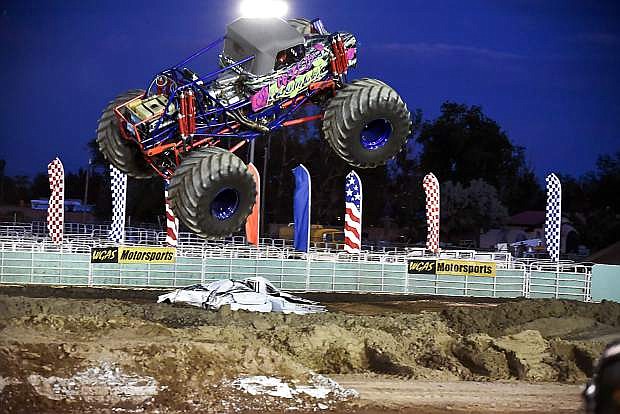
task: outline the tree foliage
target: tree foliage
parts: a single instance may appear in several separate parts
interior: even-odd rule
[[[563,197],[562,201],[564,214],[569,216],[581,236],[581,242],[594,251],[609,245],[620,240],[620,150],[612,155],[601,155],[596,164],[596,169],[578,178],[567,176],[559,176],[562,183]]]
[[[500,199],[509,209],[511,213],[529,209],[541,209],[544,205],[543,193],[531,168],[527,166],[524,148],[514,145],[496,122],[484,114],[481,107],[447,102],[441,106],[441,114],[437,119],[425,122],[417,139],[422,146],[420,157],[420,166],[423,171],[433,172],[441,182],[450,181],[456,183],[466,184],[475,179],[481,179],[496,188]]]
[[[476,240],[481,231],[500,226],[504,223],[508,216],[508,210],[500,201],[496,189],[481,179],[473,179],[467,186],[457,182],[447,181],[441,185],[441,231],[446,235],[454,237],[459,236]]]

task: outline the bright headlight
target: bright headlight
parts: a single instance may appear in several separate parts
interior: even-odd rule
[[[282,0],[243,0],[240,5],[241,17],[259,18],[272,17],[284,17],[288,11],[288,4]]]

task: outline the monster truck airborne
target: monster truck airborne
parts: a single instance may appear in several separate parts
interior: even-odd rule
[[[321,21],[241,18],[228,25],[226,35],[175,66],[156,75],[146,90],[132,90],[120,95],[107,106],[99,120],[97,138],[100,150],[112,165],[134,178],[150,178],[156,173],[170,181],[169,194],[172,209],[185,225],[203,237],[220,237],[228,235],[240,228],[253,208],[256,192],[253,179],[245,164],[234,152],[246,143],[277,129],[320,119],[325,137],[335,152],[353,167],[369,168],[381,165],[398,153],[406,141],[411,129],[410,113],[399,95],[390,87],[379,80],[361,79],[346,83],[347,69],[357,63],[356,39],[349,33],[327,33]],[[224,46],[220,58],[220,69],[202,77],[185,64],[223,42]],[[305,104],[317,104],[323,113],[294,119],[296,112]],[[224,140],[234,143],[229,150],[217,146]]]

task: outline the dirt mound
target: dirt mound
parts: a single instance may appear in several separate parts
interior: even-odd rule
[[[437,381],[472,380],[508,380],[583,382],[592,371],[593,363],[605,344],[600,338],[620,335],[620,304],[586,304],[564,301],[519,301],[481,307],[471,306],[456,308],[430,303],[431,309],[443,309],[439,312],[423,311],[396,313],[399,303],[381,307],[381,315],[341,311],[309,315],[260,314],[224,309],[216,313],[187,307],[109,299],[83,300],[56,298],[26,298],[0,296],[0,405],[10,403],[8,412],[19,412],[20,407],[37,407],[41,412],[74,411],[113,406],[121,410],[129,407],[169,412],[192,411],[242,411],[251,407],[263,410],[314,409],[318,406],[345,410],[348,402],[306,399],[295,402],[248,395],[229,385],[242,376],[278,377],[295,384],[306,384],[316,374],[368,374]],[[150,394],[140,394],[138,400],[121,395],[116,388],[105,388],[105,399],[98,394],[87,398],[74,390],[102,390],[95,377],[102,369],[118,381],[129,381],[147,387]]]
[[[483,332],[493,336],[501,336],[509,331],[513,332],[517,326],[543,320],[542,329],[553,328],[552,325],[544,323],[544,319],[551,318],[560,319],[570,323],[567,318],[579,318],[572,320],[583,326],[583,318],[620,330],[620,303],[605,301],[599,304],[586,303],[574,301],[543,299],[524,299],[506,303],[490,308],[477,308],[465,307],[444,309],[441,314],[451,328],[463,335]],[[572,326],[567,331],[572,332]]]

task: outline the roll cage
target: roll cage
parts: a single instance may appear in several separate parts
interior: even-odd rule
[[[154,78],[145,94],[120,105],[114,109],[122,135],[126,139],[136,142],[148,162],[161,177],[170,178],[179,164],[183,154],[198,147],[219,145],[223,139],[233,139],[239,141],[228,150],[234,152],[252,140],[278,129],[321,119],[323,114],[291,119],[292,115],[317,94],[323,91],[336,89],[336,83],[328,70],[322,79],[311,84],[305,92],[257,111],[252,110],[251,101],[247,98],[230,105],[226,105],[209,91],[208,87],[222,74],[231,72],[237,75],[246,73],[241,66],[252,60],[255,56],[250,56],[225,66],[204,76],[199,76],[184,66],[222,43],[225,38],[221,37],[174,66],[161,72]],[[191,93],[195,96],[195,133],[186,139],[179,138],[179,126],[176,113],[176,102],[182,93]],[[136,101],[158,93],[168,97],[163,113],[140,120],[132,119],[124,109]]]

